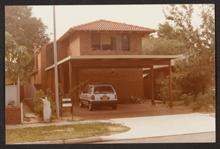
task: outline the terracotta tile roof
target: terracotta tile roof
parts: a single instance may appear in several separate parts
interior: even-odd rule
[[[90,22],[85,24],[79,25],[72,28],[73,31],[128,31],[145,32],[149,32],[147,33],[155,32],[155,30],[153,29],[148,28],[134,25],[131,25],[123,23],[116,22],[105,20],[98,20],[96,21]]]

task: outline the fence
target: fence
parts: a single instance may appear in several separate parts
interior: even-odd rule
[[[14,105],[17,106],[18,105],[18,101],[17,98],[18,100],[17,85],[6,85],[5,88],[5,106],[9,105],[7,104],[13,102],[14,102]]]

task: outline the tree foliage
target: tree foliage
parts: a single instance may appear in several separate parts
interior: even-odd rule
[[[174,5],[169,9],[169,13],[166,14],[166,18],[170,20],[171,23],[173,23],[178,32],[181,36],[180,40],[184,41],[186,44],[186,49],[185,58],[177,63],[176,68],[176,72],[178,84],[182,87],[182,91],[185,93],[191,93],[196,95],[201,92],[204,93],[212,86],[214,85],[214,74],[215,72],[214,68],[215,46],[214,47],[215,39],[215,35],[214,18],[212,13],[214,13],[214,9],[211,5],[208,7],[202,9],[201,13],[202,23],[199,28],[192,27],[192,18],[191,20],[193,9],[192,5],[184,5],[178,6]]]
[[[186,42],[183,40],[181,39],[183,38],[181,33],[167,21],[163,24],[159,24],[159,28],[157,32],[157,36],[159,37],[150,36],[149,38],[144,39],[143,44],[143,53],[146,54],[158,54],[167,55],[178,54],[182,54],[186,52]]]
[[[32,16],[32,11],[31,7],[25,6],[6,6],[5,9],[5,30],[11,34],[14,38],[18,45],[22,45],[26,47],[28,50],[32,50],[34,48],[33,45],[34,44],[38,45],[36,46],[41,46],[48,42],[49,40],[48,35],[45,33],[46,27],[42,22],[41,20],[37,18]]]
[[[184,58],[180,60],[175,61],[175,71],[173,75],[173,85],[178,91],[176,97],[183,95],[189,99],[194,99],[193,103],[194,102],[199,103],[199,105],[208,103],[213,103],[214,98],[213,94],[208,93],[215,88],[215,26],[214,9],[214,5],[201,5],[199,9],[200,9],[201,25],[197,27],[194,26],[192,20],[193,14],[195,10],[195,6],[188,4],[182,5],[171,5],[166,8],[164,12],[166,19],[165,23],[160,23],[159,29],[157,33],[157,37],[152,37],[144,44],[149,44],[144,46],[151,48],[147,54],[183,54]],[[207,96],[211,97],[206,99],[212,102],[201,102],[201,100],[204,100]]]
[[[185,45],[184,43],[180,41],[175,39],[159,38],[146,38],[148,39],[144,39],[143,46],[144,51],[142,52],[145,54],[152,54],[157,55],[161,54],[162,55],[166,54],[171,55],[176,54],[180,54],[184,53],[185,49]]]
[[[48,42],[49,38],[45,32],[46,27],[42,22],[41,20],[36,18],[32,16],[31,7],[23,6],[6,6],[5,9],[5,65],[6,83],[15,83],[19,77],[22,83],[29,79],[32,72],[34,63],[33,60],[34,53],[33,48],[34,50],[34,45],[41,46]]]
[[[30,68],[32,58],[28,51],[26,47],[18,45],[16,41],[15,41],[13,37],[10,33],[6,32],[5,35],[5,49],[6,47],[5,56],[5,64],[6,84],[8,84],[15,83],[19,77],[20,80],[25,81],[29,76],[29,75],[32,71],[31,66]]]

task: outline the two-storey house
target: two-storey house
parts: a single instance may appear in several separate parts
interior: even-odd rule
[[[165,65],[170,66],[170,60],[175,57],[171,56],[157,55],[142,55],[142,38],[147,36],[151,33],[155,32],[155,30],[144,27],[115,22],[104,20],[95,21],[70,28],[62,37],[57,40],[58,66],[58,72],[60,89],[65,93],[72,97],[74,101],[78,101],[77,97],[80,90],[81,89],[76,87],[85,82],[100,82],[112,84],[116,89],[120,103],[128,103],[131,97],[131,96],[144,98],[146,92],[150,92],[153,100],[154,98],[154,90],[153,92],[154,84],[154,65]],[[49,89],[54,92],[54,74],[53,43],[49,43],[43,47],[35,50],[35,70],[32,79],[32,83],[38,88],[45,90]],[[145,90],[143,68],[149,69],[151,79],[152,79],[150,86],[151,90]],[[74,93],[70,93],[70,89],[78,88]],[[171,69],[166,69],[170,72],[171,72]],[[170,89],[173,89],[170,84]]]

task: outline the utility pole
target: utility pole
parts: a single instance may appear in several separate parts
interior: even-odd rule
[[[55,8],[55,4],[53,7],[53,18],[54,34],[54,43],[53,41],[54,49],[54,72],[55,78],[54,76],[55,80],[54,79],[55,83],[55,92],[56,106],[56,111],[58,120],[60,118],[59,105],[59,96],[58,81],[58,75],[57,60],[57,51],[56,36],[56,23]]]

